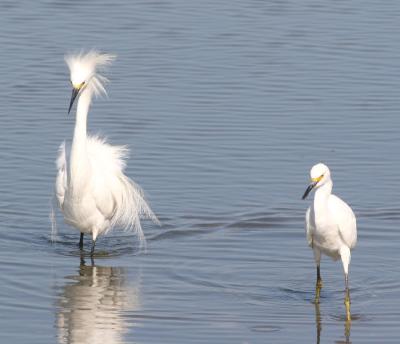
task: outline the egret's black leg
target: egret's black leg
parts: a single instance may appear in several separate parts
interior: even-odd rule
[[[316,292],[315,301],[314,299],[315,304],[318,304],[320,299],[320,293],[322,286],[323,286],[321,277],[320,272],[320,266],[318,263],[317,268],[317,277],[316,288]]]
[[[348,274],[345,274],[345,302],[351,303],[350,302],[350,296],[349,287]]]
[[[85,266],[84,252],[82,250],[80,253],[80,264],[81,268],[83,266]]]
[[[317,265],[317,285],[318,283],[321,288],[322,286],[322,281],[320,271],[320,265]]]
[[[80,233],[80,237],[79,246],[80,249],[83,249],[83,243],[84,233]]]
[[[95,246],[96,242],[94,239],[92,242],[91,255],[90,253],[91,257],[93,257],[94,253]]]

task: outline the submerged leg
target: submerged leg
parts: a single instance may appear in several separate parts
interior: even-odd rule
[[[320,272],[320,265],[317,265],[317,281],[316,283],[317,287],[322,288],[323,286],[323,285]]]
[[[321,334],[322,327],[321,320],[320,308],[318,303],[316,303],[314,304],[315,308],[316,321],[317,339],[317,344],[321,343],[320,342]]]
[[[314,256],[317,266],[317,274],[316,289],[316,293],[314,302],[317,304],[319,303],[320,297],[320,291],[323,285],[320,272],[320,264],[321,254],[319,250],[315,248],[313,249],[314,255]]]
[[[84,257],[84,253],[82,250],[80,253],[80,264],[81,268],[83,265],[84,267],[86,263]]]
[[[346,339],[346,343],[350,343],[350,339],[351,323],[351,314],[346,315],[346,320],[344,326],[344,334]],[[350,314],[350,309],[349,312]],[[347,311],[346,312],[347,314]]]
[[[351,321],[350,303],[350,296],[348,278],[348,274],[345,274],[345,285],[346,289],[345,294],[345,299],[344,301],[346,309],[346,317],[347,321]]]
[[[91,254],[90,252],[91,257],[93,257],[96,243],[96,240],[92,240]]]
[[[322,288],[323,284],[322,285],[322,280],[320,274],[320,267],[321,266],[317,265],[317,274],[316,289],[316,293],[314,302],[317,304],[319,304],[320,298],[320,292]]]
[[[350,299],[349,284],[348,274],[345,274],[345,304],[346,302],[350,303]]]
[[[80,249],[83,249],[83,243],[84,233],[80,233],[80,239],[79,244],[78,244]]]

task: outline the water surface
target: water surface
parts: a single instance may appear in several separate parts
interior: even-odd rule
[[[399,229],[400,215],[398,170],[400,89],[398,3],[366,1],[139,1],[41,1],[3,1],[0,5],[2,28],[0,36],[0,91],[2,95],[0,138],[0,276],[0,336],[3,343],[298,343],[383,343],[397,343],[400,334]],[[144,223],[148,244],[147,252],[139,252],[134,236],[116,232],[99,240],[96,260],[81,256],[77,246],[79,233],[65,225],[59,216],[59,231],[56,243],[50,241],[49,207],[55,173],[54,161],[60,141],[71,137],[75,117],[66,114],[70,94],[68,72],[63,60],[64,53],[93,47],[119,55],[108,74],[108,99],[95,100],[89,116],[89,130],[107,135],[112,143],[129,145],[133,149],[126,173],[142,186],[163,227]],[[322,160],[331,167],[335,192],[351,204],[358,218],[359,242],[351,260],[350,277],[353,321],[350,328],[344,320],[344,283],[340,264],[325,258],[322,262],[323,289],[320,308],[313,306],[315,269],[311,251],[306,245],[302,221],[308,204],[300,199],[307,185],[310,166]]]

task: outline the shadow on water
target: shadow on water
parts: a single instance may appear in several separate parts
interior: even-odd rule
[[[140,309],[140,278],[134,286],[131,281],[129,287],[126,282],[127,279],[125,269],[117,267],[97,266],[93,260],[87,265],[83,256],[81,256],[81,262],[77,274],[64,277],[68,281],[62,289],[57,303],[56,324],[58,331],[58,342],[62,344],[69,343],[73,344],[100,343],[119,344],[126,343],[123,339],[125,334],[132,325],[128,325],[122,313],[124,311],[135,311]]]

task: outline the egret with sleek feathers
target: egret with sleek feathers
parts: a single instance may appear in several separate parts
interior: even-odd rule
[[[65,222],[81,231],[79,245],[82,250],[84,234],[92,235],[91,255],[93,256],[96,240],[100,234],[104,234],[115,227],[133,231],[137,234],[141,244],[145,243],[145,238],[141,227],[140,218],[149,218],[158,224],[158,220],[146,202],[141,188],[124,174],[125,163],[129,150],[124,146],[112,146],[105,139],[98,136],[91,136],[87,134],[87,120],[88,112],[93,96],[98,96],[106,94],[104,86],[108,80],[99,73],[114,60],[115,56],[108,54],[103,54],[93,50],[86,53],[66,56],[65,60],[69,68],[72,87],[72,95],[69,106],[68,114],[77,98],[77,108],[72,142],[69,146],[65,141],[61,144],[56,163],[58,172],[56,177],[55,190],[57,203],[63,214]]]
[[[329,168],[322,163],[318,163],[310,170],[311,182],[304,194],[302,198],[305,199],[311,190],[315,189],[314,201],[308,209],[306,213],[305,223],[307,240],[309,245],[313,250],[317,268],[317,277],[315,302],[319,303],[322,281],[320,273],[320,266],[321,252],[335,260],[341,258],[345,279],[345,300],[347,321],[351,319],[350,308],[349,280],[348,275],[351,256],[351,250],[355,247],[357,240],[356,218],[351,208],[342,200],[331,193],[333,185]]]

